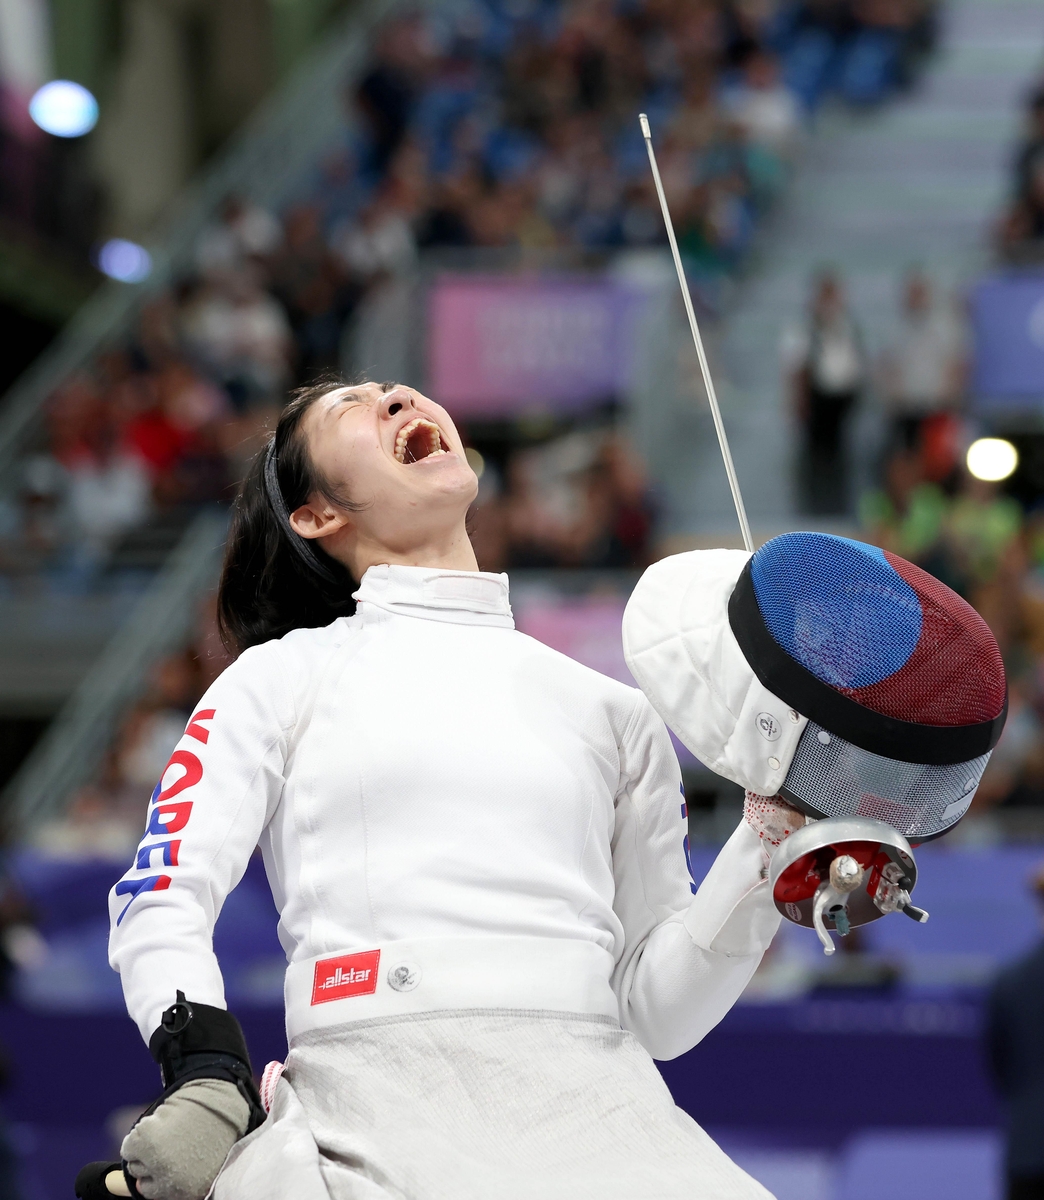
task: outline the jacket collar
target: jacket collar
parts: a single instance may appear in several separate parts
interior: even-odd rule
[[[453,623],[513,628],[514,624],[510,605],[507,574],[445,570],[424,567],[376,565],[367,570],[354,597],[364,611],[368,605],[396,614]]]

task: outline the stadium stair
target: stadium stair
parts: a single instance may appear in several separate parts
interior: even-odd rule
[[[948,293],[975,276],[988,260],[990,228],[1006,195],[1024,91],[1039,68],[1041,49],[1040,5],[1033,0],[949,0],[943,7],[940,43],[914,90],[876,110],[861,113],[829,106],[822,111],[779,208],[760,234],[748,267],[713,338],[718,387],[751,522],[766,537],[799,521],[791,488],[794,435],[781,382],[779,343],[784,326],[804,309],[811,272],[830,264],[842,275],[872,355],[882,347],[894,322],[902,273],[918,264]],[[668,455],[670,499],[676,530],[706,534],[735,529],[729,494],[708,418],[701,414],[696,453]],[[860,479],[866,480],[880,438],[880,413],[871,397],[853,434]]]

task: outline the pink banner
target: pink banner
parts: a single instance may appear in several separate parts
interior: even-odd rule
[[[545,598],[516,602],[513,606],[517,627],[523,632],[550,647],[603,674],[634,687],[635,681],[626,664],[623,652],[621,626],[626,597],[608,597]],[[697,765],[697,759],[672,733],[671,738],[681,763],[686,766]]]
[[[514,605],[517,627],[524,633],[599,672],[634,687],[635,682],[625,662],[622,644],[621,625],[626,598],[622,597],[548,598]]]
[[[430,395],[459,415],[505,416],[535,408],[575,409],[598,400],[618,396],[628,385],[631,358],[632,294],[611,280],[589,278],[447,275],[436,281],[430,293],[428,315],[428,383]]]

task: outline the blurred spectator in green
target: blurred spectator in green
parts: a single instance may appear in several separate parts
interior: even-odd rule
[[[920,456],[910,450],[901,450],[893,455],[886,465],[884,486],[864,494],[859,503],[860,523],[866,537],[872,543],[922,565],[928,559],[936,556],[944,530],[949,504],[944,492],[937,485],[925,481]]]
[[[958,493],[953,501],[947,524],[947,538],[956,568],[965,581],[962,591],[970,596],[977,588],[995,583],[1004,570],[1019,573],[1019,565],[1011,561],[1012,554],[1019,550],[1023,518],[1022,509],[1015,499],[1000,492],[997,485],[979,480],[964,472]]]
[[[942,487],[925,478],[924,454],[901,448],[887,460],[883,486],[864,494],[859,505],[860,524],[866,539],[917,564],[963,595],[989,624],[1007,658],[1015,654],[1010,666],[1020,670],[1026,650],[1029,583],[1023,515],[1019,502],[999,492],[997,485],[985,483],[963,472],[956,496],[951,498]],[[1044,625],[1042,621],[1042,650],[1044,646]]]

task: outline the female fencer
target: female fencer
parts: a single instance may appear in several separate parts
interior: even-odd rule
[[[685,1053],[722,1019],[744,989],[777,927],[758,831],[742,821],[698,890],[689,878],[680,770],[665,727],[642,693],[581,666],[514,630],[506,576],[479,572],[464,522],[478,486],[450,416],[406,385],[370,384],[306,389],[289,404],[239,494],[218,598],[222,630],[239,655],[203,698],[155,791],[135,865],[111,891],[111,964],[121,975],[128,1009],[161,1067],[164,1094],[124,1140],[120,1163],[99,1177],[111,1192],[163,1199],[276,1200],[739,1200],[768,1197],[672,1100],[652,1061]],[[265,1120],[238,1024],[227,1011],[211,934],[223,904],[259,843],[280,918],[289,1055]]]

